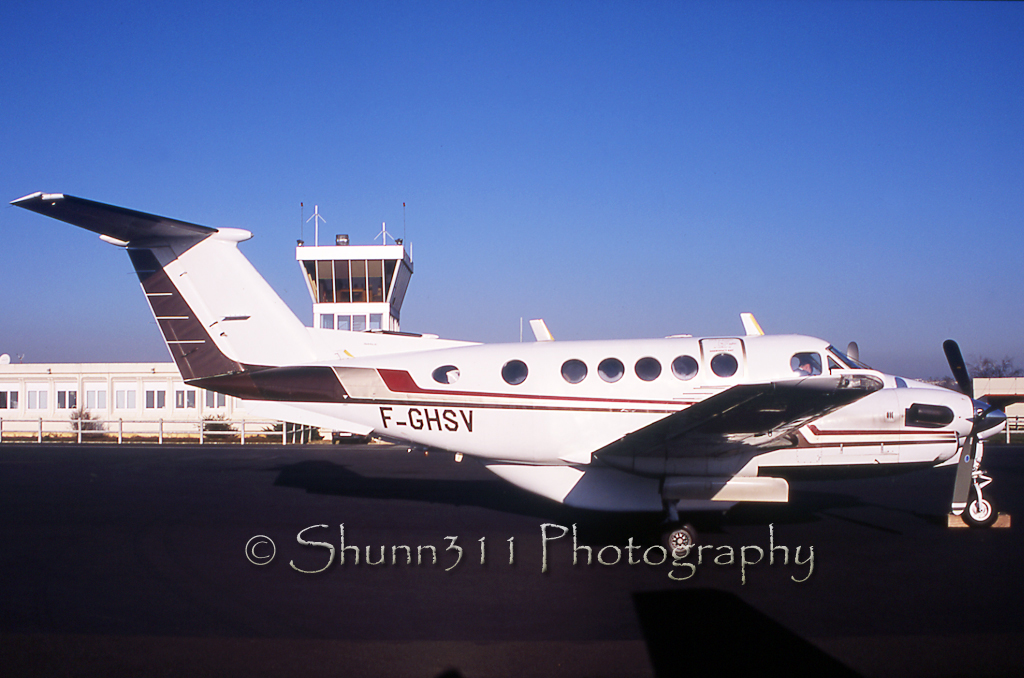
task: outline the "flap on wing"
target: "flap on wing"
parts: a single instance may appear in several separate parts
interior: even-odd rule
[[[594,456],[632,456],[650,454],[684,455],[688,440],[732,439],[768,435],[773,439],[882,388],[882,381],[874,375],[856,374],[837,377],[819,377],[780,382],[737,385],[625,436],[596,452]]]
[[[151,238],[186,237],[201,238],[216,232],[216,229],[199,225],[61,194],[35,193],[16,200],[12,204],[71,224],[123,242]]]

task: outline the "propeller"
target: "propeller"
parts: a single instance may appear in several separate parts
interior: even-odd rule
[[[951,507],[953,515],[961,515],[967,507],[970,491],[975,478],[976,454],[980,434],[997,426],[1005,420],[1005,414],[992,405],[974,399],[974,387],[959,347],[956,341],[950,339],[943,342],[943,349],[954,377],[961,391],[971,399],[973,408],[972,427],[962,448],[955,481]],[[979,514],[985,515],[986,508],[990,515],[982,520],[985,525],[996,517],[991,503],[981,497],[981,489],[992,480],[982,473],[979,467],[979,481],[976,501]]]
[[[848,345],[846,355],[855,361],[859,362],[860,359],[859,354],[859,346],[855,341],[851,341]]]
[[[966,365],[959,347],[956,341],[949,339],[943,343],[943,348],[949,365],[955,379],[962,392],[973,400],[974,396],[973,382],[967,370]]]

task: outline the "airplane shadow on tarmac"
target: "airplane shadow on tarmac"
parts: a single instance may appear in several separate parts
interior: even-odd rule
[[[369,499],[393,499],[459,506],[473,506],[568,525],[576,523],[592,532],[599,531],[610,537],[635,534],[638,525],[646,525],[652,533],[657,533],[663,518],[660,513],[621,513],[572,508],[530,493],[500,480],[377,477],[362,475],[343,465],[324,460],[307,460],[274,468],[278,473],[274,486],[300,489],[316,494]],[[792,525],[818,522],[826,518],[851,521],[888,532],[894,531],[887,527],[837,515],[833,512],[872,505],[851,494],[798,490],[791,493],[790,502],[775,504],[739,504],[726,513],[702,513],[683,516],[704,533],[720,533],[726,525],[746,525],[761,524]],[[915,514],[919,518],[931,522],[945,518]]]

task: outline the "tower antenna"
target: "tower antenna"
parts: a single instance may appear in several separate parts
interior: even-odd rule
[[[314,214],[307,222],[310,220],[314,220],[315,234],[315,238],[314,242],[315,246],[318,246],[318,240],[319,222],[322,221],[326,224],[326,220],[318,214],[318,205],[315,205]]]

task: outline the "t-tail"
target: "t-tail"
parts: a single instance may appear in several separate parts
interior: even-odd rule
[[[11,204],[99,233],[102,240],[126,248],[169,351],[186,383],[242,397],[276,400],[294,400],[303,382],[324,400],[338,399],[340,386],[329,368],[282,367],[316,361],[316,349],[307,329],[240,252],[236,244],[251,237],[251,232],[233,228],[212,228],[60,194],[32,193]],[[305,370],[304,379],[294,380],[296,370]]]

